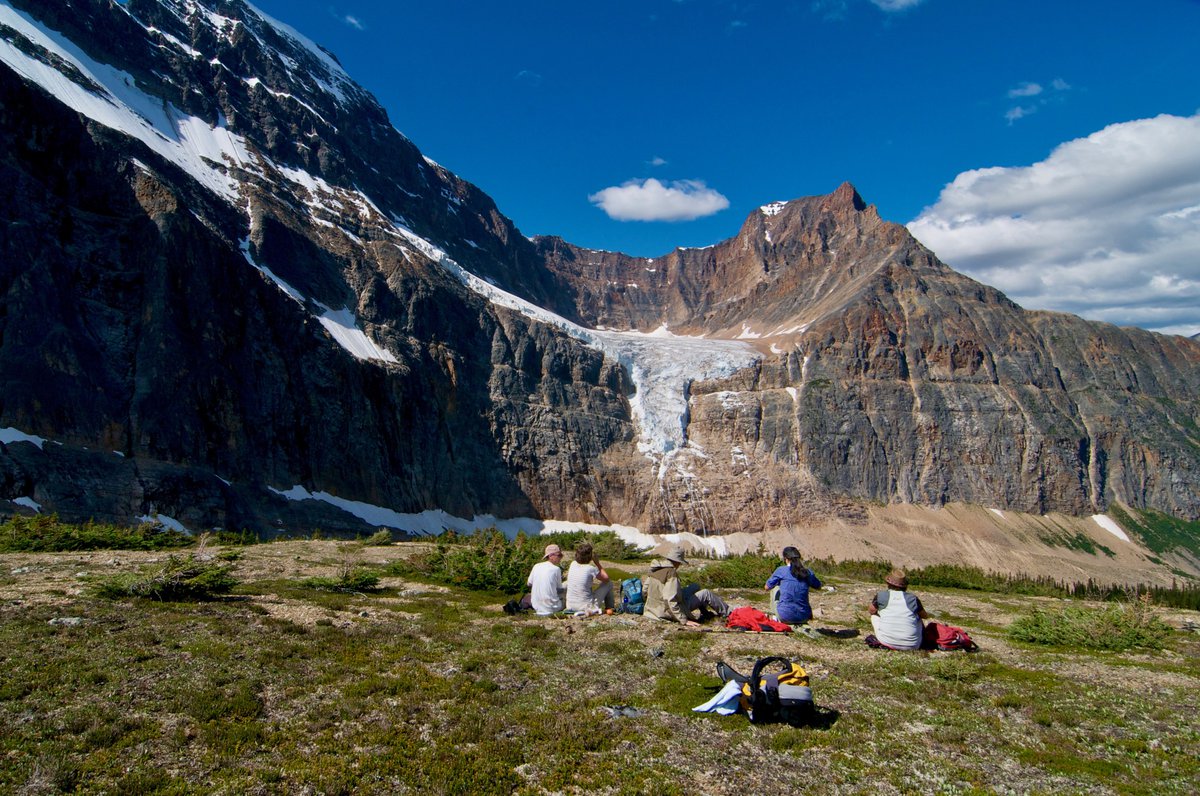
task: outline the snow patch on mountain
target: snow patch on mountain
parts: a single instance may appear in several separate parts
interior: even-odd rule
[[[398,361],[391,353],[374,342],[359,328],[357,318],[349,308],[335,310],[320,302],[311,302],[324,312],[320,315],[311,314],[339,345],[358,359],[394,363]],[[309,300],[298,290],[274,273],[267,266],[257,263],[251,254],[248,238],[240,241],[240,249],[247,262],[274,283],[291,298],[307,310]]]
[[[0,429],[0,443],[6,444],[11,444],[15,442],[29,442],[42,450],[46,441],[44,438],[24,433],[13,427],[8,427]]]
[[[541,536],[578,531],[596,534],[611,531],[625,542],[643,550],[651,549],[664,542],[684,545],[689,549],[706,556],[725,557],[730,553],[727,541],[722,537],[702,537],[689,533],[674,533],[657,536],[644,533],[636,527],[620,525],[605,525],[523,517],[500,519],[491,514],[477,515],[469,519],[457,517],[442,510],[429,510],[418,513],[403,513],[364,502],[347,500],[323,491],[311,492],[299,484],[286,490],[270,489],[274,493],[293,501],[316,500],[336,507],[376,527],[392,528],[417,536],[436,536],[448,531],[465,534],[494,529],[511,539],[522,533],[528,536]]]
[[[211,191],[231,202],[237,199],[237,181],[219,168],[229,165],[244,167],[250,164],[251,158],[244,139],[221,126],[215,127],[139,90],[132,75],[95,61],[59,33],[50,30],[10,6],[0,4],[0,23],[8,26],[48,57],[44,60],[33,57],[6,40],[0,40],[0,60],[26,79],[38,85],[68,107],[100,124],[135,138],[167,160],[177,165]]]
[[[1127,542],[1131,542],[1130,538],[1124,530],[1113,520],[1106,515],[1101,514],[1093,515],[1092,519],[1102,528],[1123,541]]]
[[[160,513],[141,515],[137,518],[141,523],[150,524],[156,524],[185,535],[189,536],[193,535],[192,531],[186,527],[180,522],[174,518]]]

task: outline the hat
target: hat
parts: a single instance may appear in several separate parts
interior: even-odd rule
[[[906,589],[908,585],[908,579],[905,572],[900,569],[893,569],[884,579],[885,583],[897,589]]]
[[[663,557],[669,561],[683,565],[688,563],[680,546],[673,546],[667,550]]]
[[[553,543],[546,546],[543,558],[547,559],[553,555],[561,555],[562,551],[559,545]]]

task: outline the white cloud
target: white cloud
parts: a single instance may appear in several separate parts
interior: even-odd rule
[[[1200,330],[1200,152],[1200,116],[1183,117],[1166,115],[1118,124],[1058,146],[1045,160],[1026,167],[976,169],[958,175],[941,193],[938,202],[907,225],[912,233],[952,267],[1004,291],[1025,307],[1072,312],[1093,319],[1175,333],[1193,334]]]
[[[1008,97],[1013,98],[1035,96],[1043,92],[1043,88],[1040,84],[1032,82],[1027,82],[1018,87],[1008,91]]]
[[[659,167],[667,165],[668,161],[656,155],[653,159],[648,162],[647,164],[655,167]]]
[[[1016,121],[1029,115],[1036,112],[1037,106],[1017,106],[1008,110],[1005,114],[1005,118],[1010,125]]]
[[[708,188],[704,182],[695,180],[674,181],[666,184],[654,178],[650,178],[643,181],[631,180],[620,186],[609,187],[589,196],[589,201],[603,209],[611,218],[623,221],[685,221],[711,215],[729,207],[728,199],[715,190]]]
[[[919,5],[924,0],[871,0],[872,3],[882,10],[889,12],[894,12],[899,11]]]
[[[1005,112],[1005,119],[1010,126],[1016,121],[1032,114],[1052,101],[1058,102],[1062,101],[1061,93],[1068,90],[1072,87],[1064,80],[1056,77],[1051,82],[1049,91],[1040,83],[1027,81],[1007,92],[1007,98],[1012,99],[1029,99],[1032,104],[1014,106]]]
[[[365,30],[365,24],[359,19],[352,15],[346,15],[342,18],[344,23],[358,30]]]
[[[845,20],[847,13],[847,0],[812,0],[812,11],[828,21]]]

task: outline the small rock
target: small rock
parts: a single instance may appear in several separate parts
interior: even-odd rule
[[[837,591],[836,587],[829,585],[823,587],[823,590],[827,592],[835,592]]]
[[[652,649],[650,653],[652,658],[661,658],[665,655],[663,649],[659,648],[654,648],[656,649]]]
[[[85,624],[88,620],[81,617],[56,617],[56,618],[49,620],[49,624],[57,626],[76,627]]]
[[[358,612],[358,616],[363,617],[370,617],[370,613],[365,610]]]
[[[33,571],[32,567],[21,567],[11,571],[11,574],[15,575],[24,574]]]
[[[620,718],[637,718],[643,715],[645,711],[626,705],[617,705],[615,706],[602,706],[601,710],[607,714],[609,718],[615,719]]]

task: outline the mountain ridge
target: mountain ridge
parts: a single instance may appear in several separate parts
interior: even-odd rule
[[[0,429],[13,429],[0,452],[0,495],[82,518],[172,517],[192,527],[362,529],[363,521],[315,494],[412,514],[547,518],[708,535],[767,530],[831,517],[862,524],[872,504],[970,504],[1034,513],[1100,514],[1113,502],[1200,519],[1199,344],[1020,308],[996,290],[952,271],[899,225],[884,221],[848,182],[830,194],[763,206],[748,215],[736,237],[647,259],[584,249],[550,236],[527,240],[482,191],[433,163],[387,121],[386,111],[307,41],[240,2],[82,0],[66,15],[24,1],[1,5],[0,129],[7,145],[0,209],[9,225],[0,277]],[[116,66],[101,64],[52,28],[55,19]],[[16,434],[49,438],[61,446],[23,444]]]

